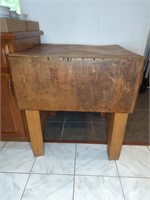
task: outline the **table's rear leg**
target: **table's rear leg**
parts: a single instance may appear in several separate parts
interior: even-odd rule
[[[108,138],[108,145],[107,149],[108,153],[108,156],[110,160],[118,160],[120,155],[122,145],[124,137],[125,130],[128,116],[128,113],[113,113],[111,117],[109,133]]]
[[[36,156],[40,156],[44,154],[43,145],[43,139],[41,126],[40,115],[39,111],[27,110],[25,112],[28,126],[29,132],[31,143],[32,149],[35,157]]]
[[[106,118],[107,114],[108,113],[102,113],[104,112],[100,113],[100,117],[102,118]]]
[[[56,111],[50,111],[49,114],[50,117],[56,117]]]

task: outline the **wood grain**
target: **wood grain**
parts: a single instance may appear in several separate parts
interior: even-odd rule
[[[24,115],[24,112],[23,112],[18,109],[15,96],[13,95],[13,91],[11,92],[9,87],[9,83],[11,79],[10,75],[8,74],[1,74],[1,89],[2,93],[1,100],[1,139],[4,140],[27,140],[28,136],[28,131],[26,128],[26,120],[23,119]]]
[[[16,54],[14,54],[14,56],[33,57],[61,57],[64,59],[68,60],[68,58],[93,58],[91,59],[100,58],[113,58],[117,57],[122,58],[120,57],[129,58],[143,58],[143,57],[127,50],[118,45],[107,45],[103,46],[93,45],[70,45],[50,44],[41,44],[41,45],[30,50],[22,52],[20,52]]]
[[[43,143],[42,131],[40,117],[39,111],[35,111],[27,110],[25,112],[28,126],[29,132],[32,148],[34,155],[35,156],[40,156],[44,154]]]
[[[109,134],[108,139],[108,146],[107,148],[108,152],[108,156],[110,160],[118,160],[120,155],[122,145],[124,137],[125,130],[128,116],[128,113],[113,113],[111,117],[110,126]]]
[[[26,109],[32,109],[56,111],[76,111],[99,112],[133,112],[143,68],[143,59],[132,58],[101,58],[93,60],[94,59],[80,59],[74,58],[70,61],[55,57],[44,58],[42,57],[30,57],[10,56],[9,61],[10,59],[11,70],[15,91],[18,102],[19,109],[23,110]]]
[[[40,35],[44,33],[41,31],[32,31],[30,32],[22,32],[6,33],[2,33],[0,34],[1,40],[1,52],[0,50],[1,58],[1,72],[4,73],[9,73],[9,66],[8,62],[7,55],[15,52],[19,52],[28,49],[30,49],[40,44]]]

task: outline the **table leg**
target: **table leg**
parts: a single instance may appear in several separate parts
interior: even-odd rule
[[[39,111],[27,110],[25,112],[28,126],[29,132],[31,143],[32,149],[35,157],[36,156],[40,156],[44,154],[43,146],[43,142],[42,131],[41,126],[40,115]]]
[[[107,149],[108,153],[108,156],[110,160],[118,160],[120,155],[121,150],[124,137],[125,130],[128,116],[128,113],[113,113],[111,117],[110,126],[109,134],[108,139],[108,145]]]

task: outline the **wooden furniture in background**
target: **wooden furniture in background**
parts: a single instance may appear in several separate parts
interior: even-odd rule
[[[26,119],[24,111],[20,111],[18,108],[17,103],[14,92],[12,82],[10,71],[9,62],[8,64],[7,54],[16,52],[20,52],[34,47],[40,44],[40,35],[44,33],[41,31],[32,31],[28,32],[23,32],[5,33],[1,33],[1,86],[1,139],[4,140],[29,140],[28,130],[26,122]]]
[[[113,115],[112,116],[108,141],[108,155],[110,160],[114,160],[119,159],[119,157],[123,140],[128,114],[133,112],[135,103],[137,96],[141,77],[143,70],[144,57],[140,56],[128,51],[117,45],[107,46],[95,46],[73,45],[46,45],[42,44],[34,48],[25,52],[11,54],[9,58],[14,87],[18,104],[20,110],[26,110],[26,114],[33,151],[35,156],[43,155],[43,140],[40,126],[39,113],[40,110],[58,111],[78,111],[110,113]],[[39,131],[34,132],[34,129]]]

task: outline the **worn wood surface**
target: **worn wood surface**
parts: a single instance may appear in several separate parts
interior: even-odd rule
[[[28,49],[32,48],[40,44],[40,37],[38,36],[34,36],[36,37],[30,37],[32,38],[26,37],[28,38],[22,38],[14,40],[1,40],[1,53],[0,51],[1,57],[1,72],[4,73],[9,73],[9,65],[7,55],[11,53],[18,52]]]
[[[108,152],[108,156],[110,160],[118,160],[120,155],[122,145],[124,137],[125,130],[128,116],[128,113],[113,113],[111,117],[110,124],[110,128],[108,138],[108,144],[107,148]]]
[[[119,58],[123,57],[128,58],[142,58],[142,56],[140,56],[125,49],[118,45],[107,45],[103,46],[93,45],[95,46],[89,45],[68,45],[50,44],[41,44],[41,45],[30,50],[29,50],[22,52],[17,53],[16,56],[31,57],[60,57],[65,59],[70,58],[93,58],[91,59],[98,58],[110,58],[115,57]]]
[[[32,148],[34,155],[35,156],[40,156],[44,154],[43,142],[42,131],[41,124],[40,115],[39,111],[35,111],[27,110],[25,112],[28,125],[29,132]]]
[[[103,112],[133,112],[135,102],[143,69],[143,57],[132,53],[116,45],[114,46],[93,46],[71,45],[41,45],[30,50],[16,54],[10,55],[9,59],[10,61],[12,77],[19,108],[20,110],[29,109],[45,110],[56,111],[80,111]]]

